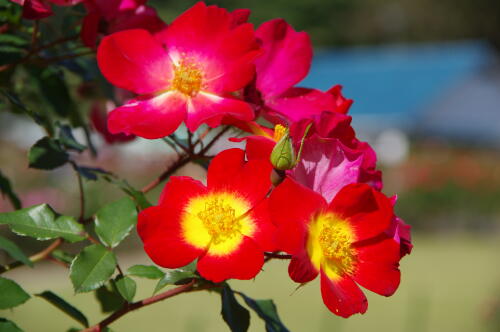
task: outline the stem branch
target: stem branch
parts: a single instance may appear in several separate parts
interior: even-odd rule
[[[195,284],[195,280],[194,279],[187,284],[171,289],[159,294],[134,303],[125,303],[123,307],[106,318],[97,324],[82,331],[83,332],[99,332],[105,327],[112,323],[124,315],[130,312],[151,304],[158,302],[185,292],[189,292]]]

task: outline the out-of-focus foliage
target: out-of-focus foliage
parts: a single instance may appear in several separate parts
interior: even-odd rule
[[[411,42],[485,38],[491,41],[496,47],[500,49],[500,0],[444,0],[440,1],[422,0],[314,0],[307,1],[299,0],[256,0],[251,2],[240,0],[207,1],[207,2],[224,6],[230,9],[241,8],[250,8],[252,12],[252,22],[259,23],[277,17],[284,18],[299,30],[306,30],[311,36],[314,44],[318,46],[330,46],[395,42]],[[155,0],[152,1],[165,19],[169,20],[185,8],[186,2]],[[190,0],[189,3],[195,3],[195,0]]]

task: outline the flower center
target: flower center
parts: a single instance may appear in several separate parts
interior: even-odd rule
[[[277,124],[274,129],[273,141],[277,142],[286,134],[287,130],[288,129],[284,126],[280,124]]]
[[[205,204],[205,209],[198,213],[198,217],[202,220],[203,224],[208,231],[208,232],[212,237],[213,242],[216,244],[223,242],[240,232],[241,228],[241,223],[235,215],[235,209],[229,205],[224,203],[224,200],[217,197],[214,197]]]
[[[189,59],[183,58],[180,62],[178,66],[174,66],[174,77],[172,81],[172,88],[188,96],[193,97],[200,91],[202,87],[202,83],[203,75],[199,65],[195,62]]]
[[[334,216],[328,215],[323,221],[323,225],[318,240],[324,257],[329,260],[334,262],[341,269],[348,273],[353,272],[354,265],[356,257],[354,251],[351,246],[352,240],[352,234],[349,226]]]

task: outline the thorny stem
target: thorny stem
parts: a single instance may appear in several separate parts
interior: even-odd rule
[[[125,303],[123,307],[106,318],[97,324],[82,331],[83,332],[100,332],[104,328],[118,319],[124,315],[130,312],[138,309],[166,299],[175,296],[179,294],[193,290],[201,290],[202,288],[192,289],[195,283],[194,279],[187,284],[171,289],[159,294],[134,303]],[[202,289],[208,289],[208,287]]]
[[[52,47],[61,44],[74,40],[79,38],[79,35],[74,35],[67,37],[61,38],[47,44],[37,47],[34,48],[24,57],[15,62],[1,66],[0,67],[0,72],[3,71],[10,69],[10,68],[15,66],[29,61],[32,56],[36,55],[41,51]]]
[[[174,135],[167,136],[174,141],[176,145],[182,149],[186,154],[192,154],[192,151],[181,143],[181,142],[178,141],[177,137]]]
[[[29,257],[30,261],[34,263],[45,259],[46,258],[56,249],[63,243],[63,240],[60,238],[53,242],[47,247],[41,251]],[[25,264],[19,261],[17,261],[10,264],[2,266],[0,266],[0,273],[3,273],[23,265]]]
[[[218,139],[222,137],[231,127],[229,126],[227,126],[219,132],[205,147],[201,150],[199,154],[202,156],[204,156],[207,151],[208,153],[208,151]]]
[[[147,193],[153,189],[163,181],[173,174],[176,171],[180,168],[185,165],[190,161],[192,157],[189,155],[183,155],[178,157],[180,158],[157,178],[147,185],[140,190],[144,193]]]
[[[264,252],[265,257],[265,262],[266,262],[274,258],[279,259],[285,260],[293,258],[292,257],[292,255],[285,254],[281,254],[277,252]]]
[[[84,217],[85,213],[85,198],[83,184],[82,178],[79,172],[78,171],[78,167],[75,162],[71,162],[72,165],[75,171],[78,181],[79,192],[80,202],[80,210],[79,219],[78,219],[80,223],[83,223],[85,219]]]
[[[194,159],[199,158],[206,158],[205,154],[221,136],[225,134],[230,128],[228,125],[227,127],[220,131],[200,152],[196,154],[192,151],[187,150],[187,148],[177,141],[174,136],[169,136],[175,143],[183,149],[186,150],[186,154],[179,156],[176,162],[166,169],[161,175],[140,190],[144,193],[146,193],[150,191],[173,174],[173,173],[186,164]],[[193,148],[197,145],[194,143]]]

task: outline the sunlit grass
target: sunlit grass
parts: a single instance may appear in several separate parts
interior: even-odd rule
[[[487,323],[484,318],[488,303],[500,297],[500,268],[497,261],[500,244],[499,235],[486,238],[460,235],[442,235],[438,236],[415,237],[415,251],[402,261],[403,279],[399,290],[392,298],[385,298],[368,292],[369,309],[366,314],[352,317],[346,320],[330,314],[323,305],[317,280],[295,291],[297,285],[290,281],[286,273],[287,262],[273,261],[255,281],[244,282],[238,281],[230,282],[233,288],[244,291],[253,298],[274,298],[281,317],[291,331],[385,331],[419,331],[487,331]],[[111,326],[114,331],[214,331],[229,331],[220,317],[220,301],[217,294],[204,292],[183,295],[129,314]],[[32,270],[25,268],[5,274],[6,276],[18,280],[23,287],[34,293],[52,289],[84,312],[92,323],[105,317],[99,312],[99,306],[91,294],[73,295],[71,286],[64,270],[56,265],[44,265]],[[35,298],[20,307],[1,313],[27,331],[65,331],[69,326],[79,326],[55,308],[46,304],[42,299]],[[141,253],[132,254],[122,253],[118,255],[123,266],[147,262],[148,258]],[[137,299],[151,295],[155,282],[140,281]],[[264,325],[254,316],[251,323],[251,331],[264,331]]]

